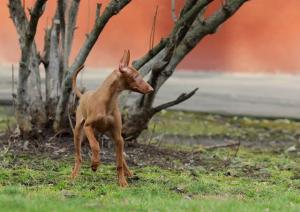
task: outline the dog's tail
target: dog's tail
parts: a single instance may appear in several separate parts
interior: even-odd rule
[[[84,68],[84,67],[83,63],[76,71],[73,75],[72,80],[72,87],[76,94],[79,98],[83,95],[82,94],[78,87],[77,88],[77,83],[76,81],[78,73]]]

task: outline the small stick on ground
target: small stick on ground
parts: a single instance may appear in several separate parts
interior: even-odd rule
[[[70,132],[66,129],[63,129],[59,131],[53,136],[48,139],[48,142],[50,142],[54,139],[60,135],[64,133],[68,133]]]
[[[212,146],[205,147],[204,149],[209,150],[211,150],[219,148],[226,148],[236,146],[240,146],[240,142],[236,142],[236,143],[220,144]],[[236,153],[237,155],[237,152]]]
[[[240,140],[233,146],[237,146],[235,149],[235,151],[233,155],[228,159],[224,161],[224,166],[227,167],[230,165],[234,157],[235,158],[236,157],[239,150],[240,144]]]

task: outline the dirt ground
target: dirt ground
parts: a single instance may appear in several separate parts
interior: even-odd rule
[[[263,153],[265,152],[279,154],[287,152],[298,157],[300,154],[300,140],[299,123],[287,120],[264,120],[234,117],[225,117],[216,115],[175,112],[167,112],[157,115],[150,125],[149,130],[142,134],[137,144],[133,145],[127,144],[125,148],[127,162],[132,166],[157,166],[168,169],[186,169],[199,166],[217,169],[226,166],[238,153],[240,149],[246,149],[258,153]],[[40,156],[49,158],[55,160],[66,158],[73,160],[74,151],[73,139],[71,133],[63,133],[57,136],[44,132],[38,137],[26,141],[12,135],[13,128],[8,128],[6,132],[0,133],[0,153],[4,152],[8,152],[17,157],[21,155]],[[115,156],[114,143],[106,138],[102,136],[100,140],[101,156],[101,162],[111,164],[115,162]],[[90,150],[87,140],[82,143],[82,152],[84,160],[89,162]],[[225,153],[225,157],[220,157],[216,154],[212,153],[216,149],[223,149]]]
[[[238,152],[240,148],[250,148],[254,151],[259,152],[258,144],[254,142],[241,142],[240,145],[227,146],[223,147],[224,144],[228,143],[227,139],[217,139],[212,142],[217,147],[212,149],[210,145],[206,148],[197,146],[186,148],[179,147],[174,145],[168,146],[162,146],[159,144],[146,144],[140,143],[132,145],[126,145],[125,150],[125,156],[129,165],[132,166],[156,166],[168,169],[188,169],[192,167],[201,166],[207,168],[212,168],[217,169],[228,165]],[[49,135],[42,139],[22,140],[6,134],[2,134],[0,137],[0,151],[8,152],[14,155],[15,157],[27,155],[33,155],[45,157],[55,160],[66,158],[71,158],[74,154],[73,138],[68,134],[63,134],[60,136],[54,137]],[[112,141],[102,138],[103,142],[100,142],[101,153],[101,163],[111,164],[115,162],[115,156],[114,145]],[[89,160],[91,154],[87,139],[82,143],[82,152],[84,160],[90,161]],[[226,149],[228,157],[226,159],[218,157],[214,154],[210,154],[209,152],[219,148]],[[264,144],[264,147],[268,147],[268,151],[278,152],[281,151],[283,143],[278,142],[278,145],[271,143],[268,145]],[[191,138],[178,137],[175,139],[186,139],[186,141]],[[203,143],[207,142],[207,138],[198,138],[199,140],[203,139]]]
[[[219,158],[214,158],[214,161],[207,157],[208,154],[200,154],[211,150],[207,150],[200,148],[188,149],[164,147],[151,144],[143,144],[139,143],[134,145],[126,145],[125,150],[125,156],[129,165],[132,166],[157,166],[168,169],[184,169],[197,166],[209,166],[213,165],[216,169],[220,165],[228,163]],[[59,136],[55,138],[48,136],[41,140],[32,140],[30,141],[22,140],[3,134],[0,138],[0,151],[8,152],[14,155],[15,157],[27,155],[33,155],[47,157],[54,160],[57,160],[65,158],[69,158],[74,155],[74,147],[72,138],[68,135]],[[113,142],[107,140],[100,143],[101,153],[101,163],[111,164],[115,162],[115,154]],[[87,141],[85,140],[82,145],[82,152],[84,160],[89,160],[91,152]],[[229,155],[234,155],[239,147],[238,146],[227,147]]]

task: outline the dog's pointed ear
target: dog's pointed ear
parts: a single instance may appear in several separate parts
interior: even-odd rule
[[[128,67],[130,60],[130,52],[129,50],[125,50],[122,58],[119,65],[119,70],[122,72],[126,71],[125,68]]]

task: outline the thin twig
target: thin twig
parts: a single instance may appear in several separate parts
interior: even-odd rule
[[[235,158],[237,156],[240,146],[241,143],[239,139],[237,146],[237,147],[234,154],[232,158]]]
[[[54,139],[60,135],[64,133],[69,133],[69,131],[67,129],[63,129],[59,131],[53,136],[48,139],[48,142],[52,141]]]
[[[156,22],[158,11],[158,4],[156,7],[155,13],[153,19],[152,27],[151,29],[150,38],[149,51],[153,49],[154,43],[155,34]]]
[[[16,96],[14,90],[15,92],[14,85],[15,82],[14,77],[14,66],[12,63],[12,96],[13,110],[15,113],[15,100]]]
[[[175,7],[176,9],[176,0],[171,0],[171,4],[172,16],[173,21],[176,22],[177,21],[176,12]]]
[[[71,117],[70,113],[70,109],[68,105],[68,117],[69,123],[73,133],[74,133],[74,128]]]
[[[231,164],[232,160],[236,157],[239,150],[240,144],[240,139],[236,144],[235,146],[237,146],[234,153],[231,157],[224,161],[224,166],[227,167]]]
[[[189,93],[183,93],[179,96],[178,97],[178,98],[172,101],[165,103],[154,108],[153,107],[153,112],[156,113],[162,110],[178,104],[188,99],[194,95],[198,89],[199,88],[196,88]]]

